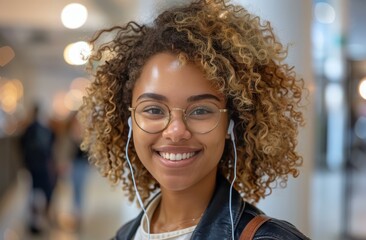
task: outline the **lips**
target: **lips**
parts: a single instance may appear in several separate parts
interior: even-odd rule
[[[167,160],[174,161],[179,161],[191,158],[192,157],[197,153],[195,152],[177,153],[163,152],[159,152],[159,155],[163,158]]]

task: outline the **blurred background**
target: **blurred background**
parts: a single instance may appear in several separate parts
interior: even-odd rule
[[[29,239],[75,240],[80,239],[109,239],[123,223],[136,216],[139,210],[129,202],[119,186],[112,186],[85,162],[85,158],[78,148],[80,127],[74,116],[81,103],[81,99],[90,80],[85,71],[85,58],[91,50],[86,42],[98,29],[124,23],[131,20],[147,23],[160,11],[172,5],[180,4],[184,1],[102,0],[82,0],[75,2],[67,0],[50,1],[44,0],[0,0],[0,230],[0,239],[8,240]],[[366,239],[366,27],[366,0],[307,0],[303,1],[283,0],[235,0],[250,11],[270,21],[280,39],[289,46],[288,64],[295,66],[299,75],[303,78],[309,90],[305,112],[307,123],[299,134],[299,151],[305,157],[299,178],[290,179],[285,190],[279,187],[258,205],[268,214],[291,222],[313,239],[325,240],[342,239]],[[44,160],[44,164],[36,167],[31,164],[32,157],[24,159],[22,152],[35,152],[37,145],[35,136],[41,136],[42,143],[36,155]]]

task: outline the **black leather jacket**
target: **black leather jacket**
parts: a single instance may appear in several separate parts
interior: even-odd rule
[[[210,203],[192,235],[191,240],[231,240],[232,232],[229,210],[229,197],[230,183],[222,176],[218,174],[216,188]],[[309,239],[295,228],[293,225],[285,221],[271,218],[272,219],[265,223],[260,227],[255,235],[254,240],[262,240],[266,239],[279,240],[292,240]],[[235,228],[235,240],[238,240],[242,231],[248,222],[256,215],[263,214],[259,209],[248,203],[243,201],[238,192],[233,189],[232,204],[233,216]],[[127,223],[118,230],[117,235],[112,239],[117,240],[132,240],[140,224],[143,213],[142,211],[138,216],[138,217]]]

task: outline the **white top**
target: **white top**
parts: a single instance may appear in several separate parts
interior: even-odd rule
[[[139,227],[135,235],[134,240],[149,240],[147,239],[154,240],[189,240],[191,237],[193,232],[197,225],[192,226],[187,228],[177,230],[163,233],[154,234],[150,234],[150,238],[149,238],[146,215],[144,215],[142,219]],[[149,220],[151,221],[152,216],[158,205],[161,199],[161,195],[160,195],[156,197],[146,209]]]

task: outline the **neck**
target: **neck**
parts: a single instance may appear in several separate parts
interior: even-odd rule
[[[161,232],[173,231],[179,229],[181,229],[196,225],[199,221],[208,205],[215,189],[216,175],[212,176],[214,177],[204,179],[190,188],[182,191],[171,191],[167,189],[161,188],[161,195],[162,193],[161,201],[154,213],[152,219],[152,226],[151,230],[156,233]]]

